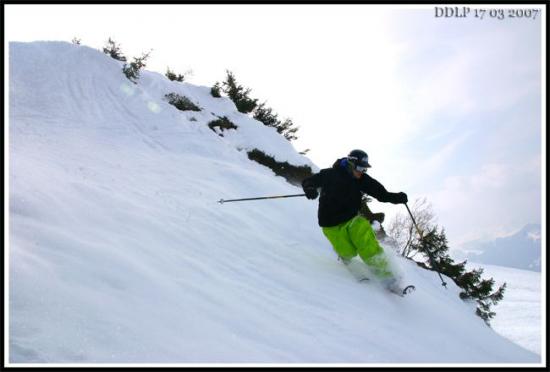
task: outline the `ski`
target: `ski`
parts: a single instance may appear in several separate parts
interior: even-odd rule
[[[403,293],[403,294],[407,294],[412,292],[416,290],[415,286],[413,285],[408,285],[408,286],[404,288]]]
[[[401,297],[403,297],[412,292],[416,289],[414,285],[408,285],[400,291],[398,289],[397,291],[388,289],[390,292],[395,294]]]

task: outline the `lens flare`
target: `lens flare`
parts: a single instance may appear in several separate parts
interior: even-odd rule
[[[157,103],[150,101],[147,104],[148,109],[152,112],[155,113],[159,113],[161,110],[161,108]]]
[[[128,96],[133,96],[135,93],[135,89],[137,89],[133,86],[128,84],[122,84],[120,88],[120,90]]]

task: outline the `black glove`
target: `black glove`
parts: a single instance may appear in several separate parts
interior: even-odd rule
[[[313,187],[308,187],[304,188],[304,190],[305,193],[307,198],[312,200],[317,198],[319,194],[317,189]]]
[[[395,204],[405,204],[408,202],[408,198],[406,193],[402,192],[400,192],[395,194],[395,199],[394,197]]]

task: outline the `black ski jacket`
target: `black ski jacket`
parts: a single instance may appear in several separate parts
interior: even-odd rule
[[[314,188],[321,188],[318,212],[318,222],[321,227],[326,227],[335,226],[349,220],[357,215],[361,206],[362,195],[367,194],[375,198],[381,202],[390,202],[395,204],[402,203],[402,197],[397,193],[388,192],[383,185],[369,175],[365,174],[359,179],[353,177],[342,163],[342,159],[338,159],[331,168],[322,169],[319,173],[303,180],[302,184],[303,190]]]

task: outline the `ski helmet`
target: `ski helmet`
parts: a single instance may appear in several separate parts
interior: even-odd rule
[[[347,157],[348,161],[352,163],[355,170],[362,172],[366,171],[366,169],[371,167],[371,166],[368,161],[368,157],[367,153],[361,150],[357,149],[355,149],[350,152]]]

